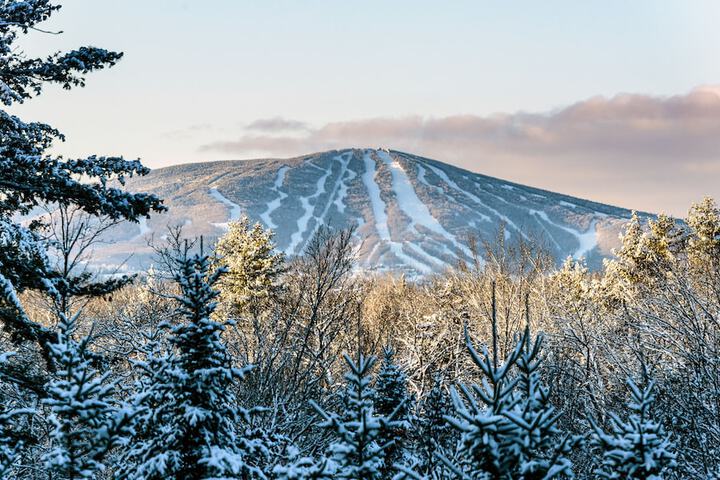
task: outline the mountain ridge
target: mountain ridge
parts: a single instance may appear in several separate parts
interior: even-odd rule
[[[322,223],[341,229],[356,224],[359,264],[362,269],[400,271],[412,274],[429,274],[469,259],[468,239],[471,235],[490,240],[503,223],[508,242],[532,238],[540,241],[558,261],[567,256],[586,257],[589,265],[596,267],[618,244],[618,234],[630,215],[630,210],[521,184],[473,172],[435,160],[396,150],[356,148],[332,150],[285,159],[222,160],[175,165],[153,170],[148,176],[129,180],[130,190],[152,192],[165,199],[170,211],[135,225],[126,225],[112,232],[113,243],[97,252],[110,266],[134,251],[133,259],[125,264],[128,270],[142,270],[151,263],[149,247],[141,242],[150,236],[162,238],[167,225],[182,225],[187,235],[221,236],[228,223],[243,214],[275,231],[278,248],[289,255],[300,254],[308,240]]]

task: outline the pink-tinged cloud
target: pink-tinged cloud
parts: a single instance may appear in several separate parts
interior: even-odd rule
[[[287,119],[280,117],[273,117],[271,118],[257,119],[246,126],[245,129],[248,130],[268,132],[277,132],[300,131],[309,130],[309,126],[305,122]]]
[[[682,215],[691,202],[710,194],[720,199],[720,86],[698,87],[686,95],[661,97],[624,93],[611,98],[595,97],[553,112],[543,113],[519,113],[487,116],[459,115],[439,118],[414,116],[398,118],[379,118],[333,123],[292,135],[276,134],[245,134],[235,140],[219,141],[205,145],[201,149],[245,158],[253,156],[291,156],[329,149],[379,146],[411,152],[461,166],[470,170],[548,189],[632,208]]]

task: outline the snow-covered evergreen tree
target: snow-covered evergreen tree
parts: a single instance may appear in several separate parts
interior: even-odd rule
[[[11,435],[11,424],[12,416],[4,412],[0,414],[0,478],[11,478],[13,467],[19,454],[20,450],[23,446],[23,442]]]
[[[562,433],[556,426],[559,416],[550,402],[550,389],[543,384],[540,375],[541,355],[543,336],[539,335],[532,339],[530,331],[527,327],[521,341],[525,345],[517,360],[518,380],[517,390],[520,400],[514,409],[503,413],[517,428],[519,437],[516,441],[518,452],[518,461],[517,470],[521,478],[538,478],[549,479],[561,476],[572,476],[572,465],[567,456],[577,441],[569,437],[561,438]]]
[[[44,457],[46,469],[55,474],[55,478],[79,479],[86,478],[96,478],[98,472],[105,468],[105,460],[112,449],[124,442],[131,429],[133,415],[130,409],[116,406],[113,400],[114,384],[109,379],[110,372],[100,374],[92,364],[98,359],[88,350],[89,336],[77,342],[73,337],[78,316],[68,317],[61,314],[58,327],[57,340],[50,345],[55,371],[54,378],[47,386],[47,397],[42,401],[50,410],[50,420],[54,427],[51,436],[51,449]]]
[[[19,409],[13,408],[2,399],[0,402],[0,479],[9,478],[13,478],[15,465],[24,446],[24,442],[18,433],[16,426],[16,422],[20,416],[34,413],[32,409]],[[0,354],[0,364],[4,363],[14,353],[10,352]]]
[[[330,480],[334,478],[334,471],[328,459],[324,458],[317,460],[311,457],[301,456],[299,451],[295,448],[291,448],[287,461],[280,464],[275,467],[272,472],[272,478],[275,480]]]
[[[48,245],[40,232],[43,223],[37,220],[24,225],[17,221],[18,215],[29,214],[34,207],[43,204],[59,204],[76,207],[91,215],[134,221],[155,211],[164,210],[159,199],[153,195],[126,192],[121,187],[128,176],[148,174],[149,170],[136,161],[127,161],[119,157],[89,157],[85,159],[62,159],[46,154],[54,142],[65,138],[60,132],[46,124],[26,122],[0,109],[0,320],[11,333],[14,340],[38,341],[45,349],[54,339],[54,332],[45,326],[33,321],[23,313],[13,293],[30,288],[57,294],[59,277],[53,270],[46,253]],[[85,76],[89,72],[113,66],[123,55],[94,47],[86,47],[37,59],[25,54],[18,44],[19,38],[47,19],[61,7],[50,0],[0,1],[0,56],[3,65],[0,71],[0,102],[7,106],[24,102],[40,94],[46,84],[55,84],[67,89],[84,86]],[[93,290],[101,293],[117,286],[117,280],[104,285],[94,285]]]
[[[628,384],[632,399],[627,405],[631,412],[626,421],[610,411],[609,416],[611,431],[606,433],[594,419],[590,418],[593,431],[591,443],[601,455],[602,466],[594,472],[601,478],[636,480],[662,480],[676,465],[676,456],[673,445],[661,424],[653,418],[652,409],[655,399],[653,392],[654,385],[652,382],[642,390],[629,378]]]
[[[365,480],[382,479],[384,451],[389,445],[379,444],[381,432],[385,429],[399,428],[401,424],[390,417],[385,417],[375,414],[373,402],[375,393],[371,387],[371,371],[375,363],[375,358],[361,355],[356,363],[348,355],[344,357],[349,369],[345,376],[347,384],[345,411],[339,414],[327,412],[316,403],[312,402],[313,407],[324,419],[320,426],[333,432],[337,439],[329,446],[329,468],[335,478],[344,479]]]
[[[461,384],[451,390],[455,411],[454,416],[447,418],[451,425],[461,433],[460,449],[456,462],[439,453],[439,458],[450,471],[459,478],[508,480],[515,479],[550,479],[572,474],[569,461],[565,457],[572,445],[572,441],[568,439],[558,441],[555,425],[557,418],[553,409],[547,402],[548,392],[540,383],[537,370],[541,343],[539,339],[532,343],[527,330],[505,361],[501,363],[483,347],[482,355],[477,351],[466,333],[467,347],[473,361],[484,373],[483,384],[468,386]]]
[[[381,478],[391,478],[394,470],[394,465],[402,461],[409,449],[409,433],[411,422],[411,414],[414,401],[407,388],[407,376],[401,367],[394,360],[395,352],[389,345],[383,348],[383,361],[376,377],[375,388],[376,392],[374,406],[377,415],[395,420],[386,426],[382,426],[378,438],[378,443],[386,446],[383,452],[383,465],[381,469]]]
[[[443,478],[444,470],[438,460],[437,454],[450,457],[458,436],[455,429],[448,422],[446,417],[453,414],[453,405],[452,400],[444,384],[442,376],[435,374],[433,378],[433,386],[424,399],[420,402],[417,422],[416,439],[419,461],[416,470],[428,478]]]
[[[145,374],[134,402],[137,408],[145,411],[137,427],[138,433],[131,448],[124,456],[125,464],[118,474],[120,478],[151,480],[158,479],[265,478],[259,466],[268,451],[259,433],[248,431],[247,425],[256,410],[239,407],[233,393],[233,385],[244,378],[250,367],[239,368],[233,367],[221,337],[225,326],[212,318],[218,293],[213,287],[224,272],[222,268],[211,271],[210,258],[202,252],[192,255],[186,242],[182,257],[178,258],[175,279],[182,293],[176,297],[182,320],[170,326],[169,341],[173,351],[165,355],[159,354],[157,345],[152,345],[145,360],[138,364]]]
[[[275,251],[272,232],[265,229],[258,223],[251,227],[248,217],[243,216],[238,222],[230,222],[228,232],[217,242],[216,251],[221,261],[227,268],[227,273],[220,281],[221,299],[228,305],[231,315],[259,314],[262,309],[280,290],[278,280],[284,264],[284,255]]]

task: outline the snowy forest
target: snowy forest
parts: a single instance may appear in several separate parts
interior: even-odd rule
[[[109,227],[164,211],[160,197],[125,190],[124,179],[149,173],[142,163],[104,155],[72,160],[53,156],[47,150],[64,136],[50,125],[22,120],[1,110],[0,125],[0,478],[17,479],[562,479],[720,479],[720,209],[710,197],[692,205],[685,220],[660,215],[648,221],[633,215],[622,236],[622,245],[597,273],[571,257],[560,266],[534,242],[506,243],[501,225],[496,238],[472,241],[475,260],[419,281],[395,275],[360,275],[355,268],[352,230],[319,229],[301,256],[286,258],[274,248],[272,232],[243,218],[216,242],[183,236],[182,228],[170,228],[166,242],[155,245],[157,266],[143,275],[100,277],[93,274],[92,247]],[[88,73],[113,66],[123,54],[89,46],[43,58],[28,58],[16,43],[61,7],[48,0],[0,0],[0,98],[5,106],[32,100],[50,83],[69,89],[83,86]]]

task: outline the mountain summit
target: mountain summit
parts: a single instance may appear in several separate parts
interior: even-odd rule
[[[131,190],[152,192],[164,199],[170,212],[114,232],[114,243],[98,251],[107,265],[123,263],[130,252],[136,252],[124,267],[133,270],[147,268],[152,261],[147,239],[151,234],[157,241],[167,233],[167,225],[183,225],[185,235],[215,237],[223,234],[229,222],[245,214],[275,231],[278,248],[289,255],[300,254],[311,237],[322,223],[339,229],[357,224],[358,260],[361,268],[404,271],[413,274],[429,274],[470,258],[469,238],[493,240],[503,225],[506,241],[531,240],[539,242],[559,260],[568,256],[585,257],[591,266],[597,266],[618,242],[618,232],[630,215],[630,211],[517,184],[475,173],[433,160],[397,151],[381,149],[347,149],[314,154],[288,159],[226,161],[180,165],[156,170],[146,177],[128,182]]]

